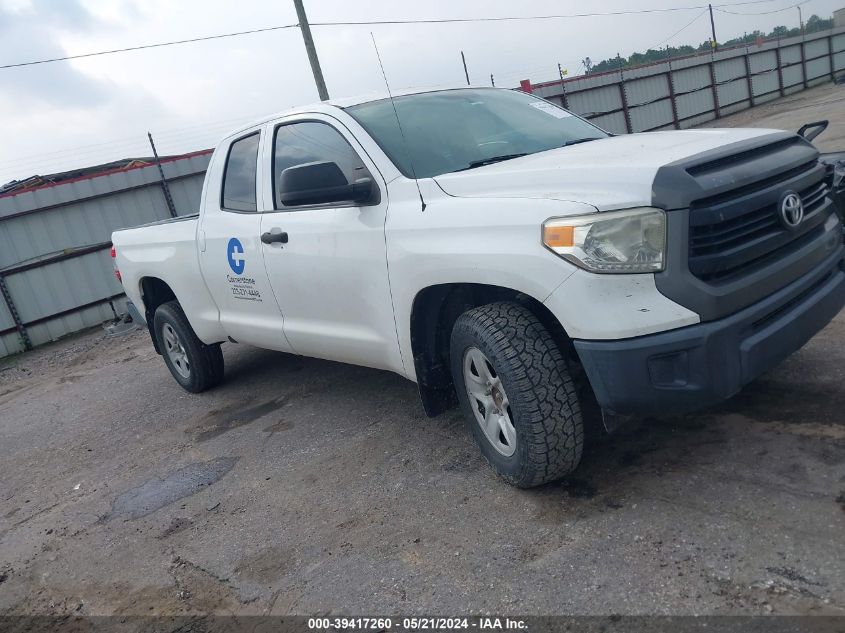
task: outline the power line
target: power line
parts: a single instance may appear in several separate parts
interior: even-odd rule
[[[298,27],[298,24],[285,25],[262,28],[230,33],[194,38],[129,47],[60,57],[1,65],[0,69],[4,69],[42,64],[118,53],[149,49],[226,38],[280,30]]]
[[[673,34],[660,42],[649,50],[659,49],[659,47],[673,39],[692,25],[708,12],[708,9],[705,9],[684,26]]]
[[[41,154],[32,154],[9,159],[0,160],[0,171],[11,166],[23,167],[35,164],[43,164],[63,160],[67,157],[79,157],[111,151],[135,152],[139,148],[147,147],[139,133],[138,138],[124,139],[116,139],[96,144],[78,146]],[[232,124],[220,124],[222,125],[211,126],[206,130],[177,135],[168,135],[158,144],[163,147],[183,142],[192,141],[201,142],[206,139],[210,140],[223,135],[223,129],[232,129]],[[147,155],[142,148],[140,155]],[[215,130],[220,130],[219,135]]]
[[[696,22],[708,12],[709,8],[706,7],[690,21],[671,35],[655,45],[646,49],[646,52],[650,50],[659,50],[662,45],[670,41],[694,24]]]
[[[754,16],[769,15],[794,9],[808,3],[811,0],[803,0],[803,1],[786,7],[774,10],[762,12],[737,12],[716,8],[717,11],[727,14],[741,16]]]
[[[165,140],[165,145],[173,145],[200,138],[210,138],[215,141],[218,135],[215,130],[231,127],[234,122],[250,121],[259,118],[254,115],[221,120],[159,132],[156,136]],[[130,147],[143,144],[143,140],[130,137],[111,141],[66,149],[43,154],[37,154],[0,162],[0,168],[10,164],[21,165],[21,159],[26,165],[30,162],[44,162],[40,159],[56,156],[52,161],[64,161],[64,154],[80,155],[80,150],[103,147],[107,150],[122,147]],[[557,76],[556,70],[543,65],[521,70],[513,70],[496,73],[498,77],[510,80],[516,77],[525,77],[538,73],[543,73]],[[656,50],[665,43],[670,41],[687,29],[708,12],[706,8],[677,31],[651,48]],[[722,11],[736,15],[765,15],[785,11],[807,3],[811,0],[804,0],[799,3],[788,7],[761,13],[741,13]],[[776,0],[763,0],[759,2],[735,4],[757,4]],[[81,154],[88,154],[103,151],[92,149]],[[713,5],[717,7],[730,5]]]
[[[140,132],[136,137],[130,137],[122,139],[114,139],[100,143],[73,147],[49,152],[26,155],[0,161],[0,168],[8,164],[20,164],[35,160],[54,157],[62,158],[63,155],[69,154],[76,155],[99,152],[103,149],[110,149],[136,146],[140,144],[146,147],[149,143],[144,143]],[[157,139],[161,135],[160,145],[177,143],[187,140],[193,140],[201,137],[216,136],[219,130],[229,131],[236,126],[232,123],[220,123],[216,124],[209,124],[206,128],[193,130],[188,128],[183,132],[176,132],[156,134]]]
[[[359,26],[392,25],[435,24],[516,21],[549,20],[630,15],[685,11],[707,8],[708,4],[695,6],[626,10],[621,11],[542,15],[462,18],[417,19],[413,20],[379,20],[355,21],[310,22],[311,26]],[[746,0],[746,1],[717,5],[713,7],[753,5],[774,2],[778,0]]]
[[[397,25],[467,23],[548,20],[615,16],[696,10],[706,8],[702,5],[694,6],[631,10],[625,11],[545,15],[431,19],[313,22],[309,25],[315,27]],[[300,27],[296,23],[186,39],[127,47],[38,60],[0,65],[0,70],[106,55],[214,40]],[[713,7],[724,7],[754,5],[774,2],[778,0],[745,0],[745,1],[715,5]]]
[[[557,77],[558,73],[556,66],[545,64],[541,66],[526,67],[521,69],[497,72],[496,76],[504,79],[507,78],[518,78],[522,79],[534,74],[546,73]]]
[[[197,124],[182,126],[175,128],[162,128],[155,132],[160,145],[165,145],[202,135],[215,135],[215,130],[229,131],[238,125],[256,121],[267,113],[248,115],[225,119],[218,119]],[[14,158],[0,160],[0,169],[9,164],[19,164],[23,161],[27,161],[69,154],[77,154],[84,150],[100,151],[95,148],[104,148],[109,149],[117,147],[134,146],[140,144],[146,146],[142,132],[128,137],[114,138],[110,140],[101,142],[76,146],[48,152],[18,156]]]
[[[44,165],[64,163],[70,158],[64,154],[71,154],[75,157],[95,154],[127,152],[141,145],[141,140],[126,139],[55,151],[41,155],[32,155],[9,161],[0,161],[0,173],[15,170],[27,169],[33,163]],[[514,20],[539,20],[652,13],[689,10],[703,7],[677,7],[665,9],[648,9],[602,13],[591,13],[562,15],[424,20],[354,22],[328,22],[315,24],[315,26],[330,26],[368,24],[424,24],[462,22],[484,22]],[[236,32],[97,52],[0,66],[0,69],[31,65],[154,48],[233,37],[292,28],[299,24],[290,24]],[[165,145],[176,146],[201,141],[216,142],[218,135],[213,131],[228,125],[228,123],[204,124],[161,133]],[[755,0],[713,6],[718,10],[739,15],[763,15],[787,10],[808,2],[807,0],[783,9],[755,14],[747,14],[725,11],[721,7],[770,3],[778,0]],[[502,72],[501,77],[526,76],[538,71],[552,75],[552,70],[544,67],[525,71]],[[688,28],[706,13],[705,7],[696,17],[663,42],[669,41]],[[257,117],[238,117],[238,121]],[[203,130],[190,131],[195,127]]]
[[[255,121],[268,113],[246,115],[233,118],[214,120],[192,125],[160,129],[155,133],[160,146],[169,146],[199,139],[204,139],[214,144],[227,132],[240,125]],[[65,148],[48,152],[24,155],[13,158],[0,160],[0,172],[10,166],[24,166],[34,163],[54,162],[64,160],[66,155],[77,156],[125,148],[127,152],[140,145],[146,148],[147,144],[143,139],[143,133],[128,137],[116,138],[101,142]],[[143,152],[137,155],[146,155]]]
[[[45,173],[62,169],[60,166],[73,162],[109,162],[123,158],[145,157],[149,156],[149,147],[144,145],[142,140],[133,142],[110,145],[106,145],[100,149],[95,148],[62,155],[43,158],[37,156],[30,156],[26,160],[7,162],[0,166],[0,174],[35,170]],[[164,154],[179,154],[200,149],[214,148],[225,133],[213,133],[205,134],[196,134],[164,141],[162,145]]]

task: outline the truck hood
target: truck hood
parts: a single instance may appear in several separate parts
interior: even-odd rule
[[[656,132],[622,135],[543,152],[474,169],[437,176],[435,180],[446,194],[457,197],[508,198],[532,198],[566,200],[591,205],[602,211],[650,205],[652,201],[652,187],[656,173],[661,167],[708,151],[723,148],[729,153],[730,145],[769,135],[783,136],[783,131],[758,129],[707,129],[699,130]]]

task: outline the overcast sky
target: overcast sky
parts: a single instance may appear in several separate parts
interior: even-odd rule
[[[38,173],[43,174],[149,153],[145,131],[151,130],[162,153],[186,152],[211,146],[232,127],[262,115],[318,100],[298,28],[245,36],[33,66],[0,70],[0,183]],[[579,72],[584,56],[596,61],[661,45],[697,44],[708,39],[710,27],[706,14],[669,42],[664,41],[700,13],[701,9],[639,15],[591,17],[536,21],[424,25],[334,26],[312,28],[330,96],[342,97],[384,89],[370,35],[374,32],[392,88],[459,83],[464,81],[459,51],[465,51],[472,83],[488,84],[492,72],[498,86],[513,87],[524,77],[536,82],[556,77],[558,62],[573,75]],[[292,0],[0,0],[0,65],[293,23],[297,22]],[[594,0],[590,2],[562,0],[391,0],[304,0],[310,22],[450,18],[607,12],[648,8],[686,7],[703,4],[701,0]],[[795,8],[768,15],[716,14],[717,34],[722,41],[756,29],[767,31],[779,24],[798,26],[798,12]],[[813,12],[828,18],[845,0],[811,0],[803,6],[805,21]],[[732,12],[756,13],[792,6],[796,0],[774,0],[770,3],[735,7]],[[738,0],[717,0],[721,5]]]

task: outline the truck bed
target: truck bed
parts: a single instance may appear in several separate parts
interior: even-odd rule
[[[111,237],[115,248],[117,266],[121,273],[127,295],[141,312],[146,311],[143,296],[144,284],[152,280],[166,284],[179,299],[185,312],[198,336],[205,341],[216,340],[219,335],[219,312],[206,286],[199,264],[197,239],[198,214],[168,219],[133,228],[115,231]]]
[[[172,218],[168,218],[133,227],[131,228],[144,228],[154,226],[178,223],[191,220],[198,220],[200,214],[198,213],[187,215],[182,215]],[[124,230],[133,230],[131,229],[121,229]]]

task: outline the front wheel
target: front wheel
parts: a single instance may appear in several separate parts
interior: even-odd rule
[[[224,363],[220,344],[206,345],[196,335],[190,325],[178,301],[170,301],[159,306],[154,315],[153,323],[159,349],[163,356],[164,360],[174,379],[186,390],[193,393],[199,393],[217,385],[223,380]]]
[[[451,369],[459,401],[474,437],[487,461],[496,472],[510,483],[519,487],[528,488],[556,480],[572,472],[579,463],[583,448],[583,423],[576,389],[561,353],[548,331],[528,309],[518,304],[501,302],[482,306],[465,312],[456,322],[451,335]]]

